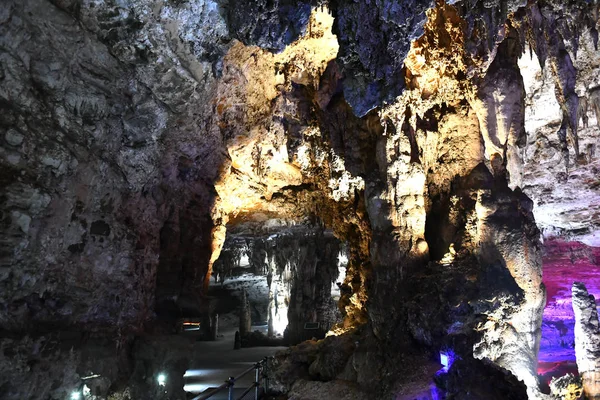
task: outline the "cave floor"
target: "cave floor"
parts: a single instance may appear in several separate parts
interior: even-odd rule
[[[237,376],[258,361],[265,357],[274,355],[278,351],[287,347],[260,347],[244,348],[237,350],[233,350],[235,329],[231,328],[221,332],[217,341],[206,341],[196,342],[193,348],[193,356],[188,370],[184,376],[186,381],[184,388],[189,393],[200,393],[212,387],[218,387],[230,376]],[[252,384],[254,377],[254,373],[249,373],[235,384],[245,388]]]

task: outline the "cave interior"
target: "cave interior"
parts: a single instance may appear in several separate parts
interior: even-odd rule
[[[597,306],[600,292],[600,104],[599,1],[588,0],[2,0],[0,10],[0,399],[85,400],[192,399],[267,356],[269,385],[263,398],[299,400],[325,399],[460,400],[530,399],[553,400],[600,399],[600,327]]]

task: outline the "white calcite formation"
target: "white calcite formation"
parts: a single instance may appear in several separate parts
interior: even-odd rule
[[[584,284],[579,282],[574,282],[572,289],[573,308],[575,316],[575,350],[578,369],[583,381],[583,389],[587,399],[594,400],[600,399],[600,327],[596,302],[593,295],[589,294]]]

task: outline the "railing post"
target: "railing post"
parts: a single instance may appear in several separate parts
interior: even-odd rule
[[[234,400],[234,387],[235,379],[232,375],[231,377],[229,377],[228,396],[228,400]]]
[[[255,394],[254,399],[257,400],[258,400],[259,396],[259,377],[260,367],[260,363],[257,363],[255,366]]]
[[[263,374],[264,378],[264,390],[266,396],[269,392],[269,374],[270,372],[268,366],[269,357],[265,357],[264,362],[264,370]]]

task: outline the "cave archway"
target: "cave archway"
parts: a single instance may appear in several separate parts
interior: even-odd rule
[[[266,343],[278,343],[295,344],[307,339],[324,337],[331,328],[343,320],[338,304],[345,277],[347,258],[346,246],[337,239],[331,230],[325,228],[313,218],[300,221],[268,217],[260,212],[228,225],[227,235],[219,257],[214,263],[209,292],[217,301],[214,311],[227,314],[220,317],[220,329],[239,329],[242,337],[242,346]],[[231,296],[235,297],[238,305],[234,311],[226,302]]]

